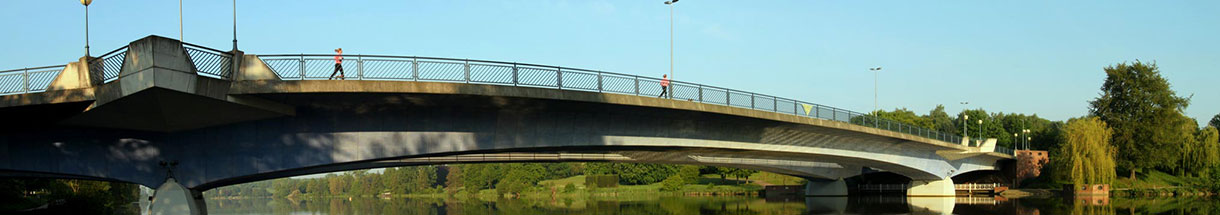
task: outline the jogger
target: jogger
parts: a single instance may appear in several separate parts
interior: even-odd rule
[[[342,80],[345,80],[344,73],[342,66],[342,59],[343,61],[342,52],[342,48],[337,48],[339,49],[335,49],[336,55],[334,56],[335,62],[334,70],[328,79],[328,80],[332,80],[334,79],[336,74],[339,74],[338,78]]]

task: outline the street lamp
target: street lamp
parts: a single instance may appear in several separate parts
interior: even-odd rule
[[[670,76],[669,74],[670,80],[676,80],[674,73],[674,30],[673,32],[674,26],[674,4],[680,0],[671,0],[669,1],[665,1],[664,4],[669,5],[670,9],[670,44]],[[674,87],[670,87],[668,93],[672,98],[672,94]]]
[[[1024,145],[1025,149],[1028,150],[1030,149],[1029,142],[1029,140],[1032,138],[1029,136],[1030,130],[1028,129],[1023,129],[1024,136],[1026,137],[1026,138],[1023,145]]]
[[[237,37],[236,30],[237,32],[236,23],[237,25],[236,18],[236,0],[232,0],[233,6],[233,50],[235,55],[237,50],[238,50],[237,45]]]
[[[969,118],[964,111],[966,107],[969,103],[964,101],[962,102],[960,102],[958,103],[963,105],[963,111],[962,113],[964,118],[963,121],[963,136],[968,138],[968,134],[967,130],[968,126],[968,122]]]
[[[872,71],[874,74],[874,110],[875,124],[878,123],[876,118],[878,118],[879,117],[877,112],[879,111],[877,99],[878,92],[877,83],[877,74],[882,68],[879,66],[880,67],[870,68],[869,67],[869,71]]]
[[[86,47],[85,45],[86,51],[86,57],[90,56],[89,43],[89,37],[88,32],[89,34],[88,25],[88,8],[89,4],[91,4],[92,0],[80,0],[81,4],[85,6],[85,10],[86,32]]]
[[[978,121],[979,126],[978,127],[978,135],[979,133],[980,137],[982,137],[981,128],[982,126],[981,125],[983,121],[984,120],[980,119]],[[980,140],[981,142],[981,139]]]

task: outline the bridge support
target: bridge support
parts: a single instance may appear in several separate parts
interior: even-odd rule
[[[952,214],[956,204],[955,197],[908,197],[908,203],[911,214],[942,214],[947,215]]]
[[[842,178],[834,180],[820,179],[811,179],[807,178],[805,193],[806,196],[847,196],[848,194],[847,186]]]
[[[949,177],[941,180],[912,180],[908,189],[907,194],[908,196],[917,197],[951,197],[955,196],[954,182]]]
[[[156,215],[186,214],[195,215],[200,215],[207,214],[206,209],[206,205],[201,191],[193,190],[182,186],[171,177],[156,190],[152,199],[151,205],[149,207],[149,214]]]

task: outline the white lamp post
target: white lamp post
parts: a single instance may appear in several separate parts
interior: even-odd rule
[[[90,56],[89,38],[88,19],[88,6],[91,4],[92,0],[80,0],[81,4],[85,6],[86,29],[85,34],[86,32],[86,47],[85,45],[86,51],[86,56]]]
[[[673,32],[674,26],[674,5],[680,0],[671,0],[663,3],[670,6],[670,10],[671,14],[670,19],[670,51],[670,74],[669,76],[670,80],[676,80],[674,73],[674,30]],[[669,97],[673,97],[672,95],[675,87],[669,87],[667,94]]]

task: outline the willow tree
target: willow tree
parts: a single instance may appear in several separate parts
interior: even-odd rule
[[[1203,175],[1207,170],[1220,165],[1220,143],[1218,143],[1218,137],[1220,137],[1216,128],[1210,126],[1198,131],[1195,135],[1196,140],[1192,141],[1188,149],[1184,150],[1184,170],[1188,172],[1194,172],[1199,175]]]
[[[1086,184],[1109,184],[1115,179],[1115,148],[1109,143],[1113,132],[1106,124],[1097,117],[1070,119],[1062,131],[1062,140],[1055,159],[1056,167],[1065,169],[1056,172],[1062,173],[1061,177],[1077,185]]]

